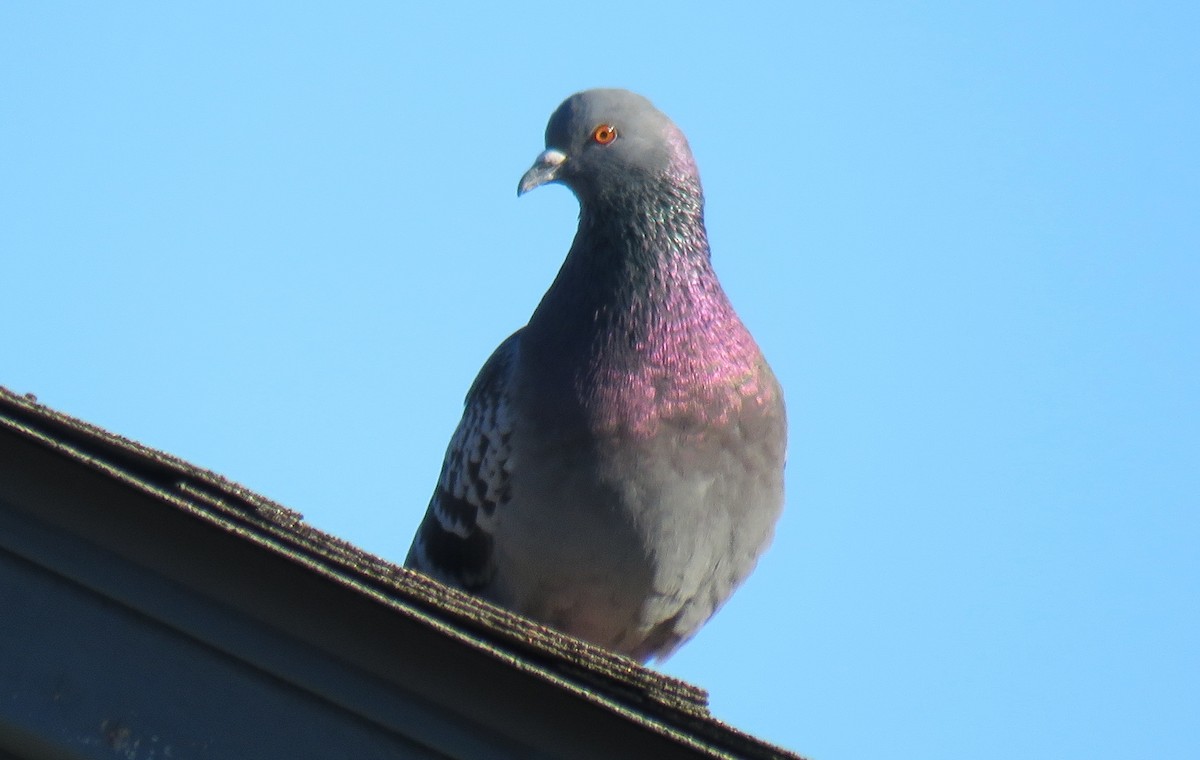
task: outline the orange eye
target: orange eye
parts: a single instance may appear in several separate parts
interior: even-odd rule
[[[597,143],[603,145],[607,145],[613,142],[617,136],[617,131],[614,125],[606,124],[601,124],[594,128],[592,135],[592,139]]]

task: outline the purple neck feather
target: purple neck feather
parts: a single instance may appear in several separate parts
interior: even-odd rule
[[[637,437],[653,437],[663,422],[699,434],[710,425],[725,422],[749,399],[772,393],[758,382],[761,361],[758,348],[732,308],[712,268],[703,218],[703,197],[689,154],[686,161],[664,176],[642,178],[610,194],[581,202],[579,233],[557,277],[533,315],[523,337],[523,347],[548,388],[572,388],[572,397],[545,401],[568,415],[576,406],[588,428],[597,433],[625,432]]]

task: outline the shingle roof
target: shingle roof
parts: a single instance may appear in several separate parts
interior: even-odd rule
[[[417,620],[459,645],[480,651],[630,721],[638,722],[697,750],[699,756],[761,758],[799,758],[794,754],[768,744],[716,720],[707,710],[707,694],[699,688],[533,622],[375,556],[305,523],[301,515],[214,473],[63,414],[0,387],[0,432],[14,435],[154,497],[164,510],[179,510],[254,545],[258,551],[272,553],[337,584],[342,593],[367,598],[390,614]]]

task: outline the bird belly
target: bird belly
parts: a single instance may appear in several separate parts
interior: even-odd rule
[[[700,627],[749,572],[768,540],[782,504],[782,426],[739,426],[682,433],[667,424],[653,437],[600,436],[590,440],[558,441],[536,450],[522,447],[521,477],[504,512],[495,514],[496,584],[490,595],[499,603],[576,636],[639,659],[667,654]]]

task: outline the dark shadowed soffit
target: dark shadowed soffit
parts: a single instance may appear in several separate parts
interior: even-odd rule
[[[154,499],[161,509],[178,512],[236,538],[247,551],[283,558],[312,576],[334,584],[338,593],[358,604],[371,605],[374,624],[390,617],[423,624],[451,643],[586,701],[612,714],[692,747],[701,755],[754,758],[799,758],[714,719],[707,710],[707,695],[702,689],[663,675],[630,660],[545,627],[367,553],[346,542],[307,525],[300,515],[220,476],[38,404],[32,397],[17,395],[0,386],[0,435],[52,452],[63,468],[82,467]],[[403,667],[405,652],[395,651],[396,666]],[[139,540],[152,543],[156,536],[146,535]]]

